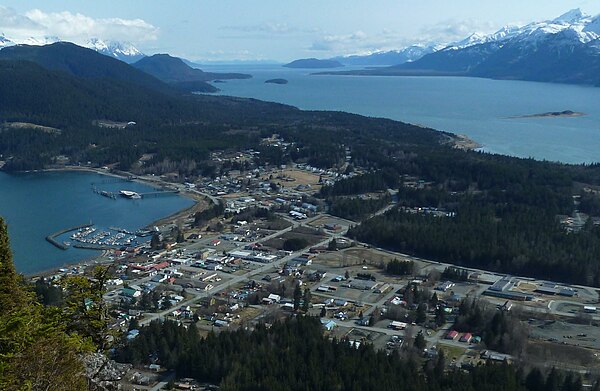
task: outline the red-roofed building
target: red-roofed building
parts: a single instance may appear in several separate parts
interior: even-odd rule
[[[169,262],[164,261],[164,262],[159,263],[152,266],[152,269],[157,270],[161,270],[170,266]]]
[[[133,265],[128,266],[132,269],[136,270],[147,271],[149,270],[149,266]]]
[[[464,342],[469,343],[472,339],[473,337],[471,333],[465,333],[461,336],[460,341],[460,342]]]
[[[446,339],[452,340],[456,338],[457,337],[459,333],[457,332],[458,331],[452,330],[448,332],[445,338]]]

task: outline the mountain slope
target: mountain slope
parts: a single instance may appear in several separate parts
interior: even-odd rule
[[[213,92],[218,91],[215,87],[205,82],[220,79],[244,79],[251,78],[251,75],[238,73],[215,73],[205,72],[199,69],[193,68],[186,64],[182,59],[165,54],[157,54],[152,56],[146,57],[132,64],[132,66],[157,78],[165,82],[185,90],[190,91]]]
[[[7,60],[17,60],[34,62],[46,69],[62,71],[81,78],[99,79],[103,78],[124,81],[139,86],[163,92],[173,92],[171,88],[159,80],[118,60],[99,53],[91,49],[85,48],[66,42],[59,42],[43,46],[36,46],[20,45],[3,48],[0,52],[0,59]]]
[[[0,35],[0,48],[2,48],[14,45],[14,43],[9,39],[3,35]]]

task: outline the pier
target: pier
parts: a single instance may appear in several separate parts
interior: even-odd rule
[[[86,224],[78,226],[72,227],[58,231],[47,236],[46,239],[47,241],[56,247],[62,250],[67,250],[68,246],[63,243],[58,242],[55,238],[68,232],[78,230],[80,229],[89,227],[93,225],[92,223],[88,223],[90,224]]]
[[[115,194],[115,193],[102,190],[99,189],[93,185],[92,189],[94,193],[113,199],[115,199],[117,198],[117,194]]]

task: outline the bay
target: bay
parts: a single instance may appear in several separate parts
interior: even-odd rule
[[[458,77],[391,77],[311,75],[315,70],[288,69],[277,65],[212,65],[201,67],[206,70],[251,73],[254,77],[248,80],[230,80],[216,85],[223,95],[253,98],[287,104],[309,110],[336,110],[371,116],[388,118],[421,125],[458,134],[464,134],[481,144],[484,151],[514,156],[572,163],[588,163],[600,161],[600,88],[559,84]],[[586,113],[580,117],[542,118],[508,118],[511,117],[566,110]],[[284,85],[264,83],[267,79],[285,78],[290,82]]]
[[[142,193],[154,191],[152,187],[138,182],[115,182],[113,177],[87,172],[60,171],[54,172],[11,174],[0,172],[0,214],[8,224],[15,264],[18,271],[25,274],[38,272],[85,260],[99,254],[99,252],[71,247],[66,250],[60,250],[46,241],[45,236],[63,229],[93,222],[97,229],[105,229],[112,226],[134,231],[194,204],[193,200],[179,196],[167,196],[134,200],[122,198],[113,199],[101,196],[92,191],[92,183],[99,189],[114,192],[125,189]],[[68,235],[57,238],[61,241],[68,239]]]

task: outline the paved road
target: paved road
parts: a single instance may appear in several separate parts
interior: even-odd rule
[[[265,264],[256,269],[247,272],[241,275],[236,276],[229,280],[214,288],[209,292],[203,292],[191,299],[178,303],[177,307],[186,306],[197,303],[200,299],[217,293],[226,290],[235,285],[251,279],[255,276],[264,274],[273,269],[281,266],[292,259],[301,255],[309,249],[310,246],[298,251],[294,252],[271,263]],[[145,317],[139,324],[143,325],[147,324],[154,320],[163,318],[172,313],[174,308],[157,313],[147,313]],[[314,246],[326,246],[332,238],[342,236],[346,233],[343,231],[326,238]],[[290,230],[295,226],[291,226],[259,240],[255,242],[267,240],[272,237],[278,236]],[[302,223],[298,223],[298,226],[313,220],[306,220]]]

